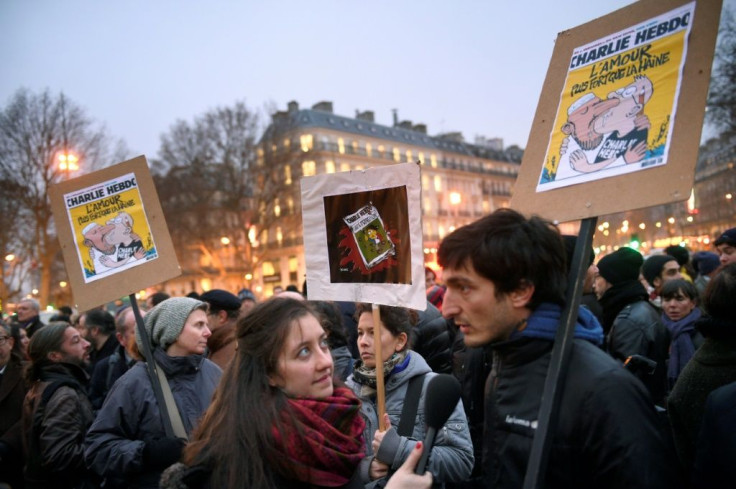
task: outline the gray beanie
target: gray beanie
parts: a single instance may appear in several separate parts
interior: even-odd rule
[[[186,297],[172,297],[161,302],[147,313],[144,318],[144,326],[152,347],[160,346],[164,350],[176,341],[182,331],[187,319],[192,312],[197,309],[207,310],[207,303],[198,300]],[[136,333],[136,343],[141,354],[144,355],[143,344],[139,335]]]

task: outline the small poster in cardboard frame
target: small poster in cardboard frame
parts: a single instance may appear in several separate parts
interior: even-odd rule
[[[174,277],[181,273],[145,157],[141,156],[104,169],[50,187],[51,204],[67,271],[76,305],[81,310],[90,309]]]
[[[721,0],[644,0],[558,35],[511,205],[521,212],[540,215],[561,222],[684,200],[689,196],[692,185],[721,5]]]
[[[307,291],[310,300],[332,300],[366,302],[424,310],[426,305],[422,246],[420,170],[416,163],[397,165],[302,178],[302,210],[307,277]]]

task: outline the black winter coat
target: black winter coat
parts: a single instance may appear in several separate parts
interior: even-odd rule
[[[427,310],[420,314],[419,322],[411,329],[410,348],[420,354],[427,362],[433,372],[451,374],[453,370],[453,358],[452,347],[455,330],[441,314],[431,303],[427,302]]]
[[[667,445],[649,396],[643,386],[616,361],[590,342],[575,339],[562,395],[557,429],[552,442],[545,484],[547,489],[564,488],[622,488],[673,489],[681,486],[675,455]],[[486,384],[485,421],[483,460],[485,487],[504,488],[518,488],[522,485],[537,423],[543,388],[551,356],[552,342],[538,339],[520,338],[492,345],[493,365]]]

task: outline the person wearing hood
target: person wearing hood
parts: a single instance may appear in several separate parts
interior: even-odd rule
[[[537,426],[544,387],[552,356],[554,339],[561,322],[567,284],[565,248],[558,230],[549,222],[538,217],[527,218],[512,209],[500,209],[491,214],[456,230],[444,238],[437,252],[447,289],[442,314],[454,320],[469,347],[486,347],[492,354],[492,367],[486,385],[484,404],[485,414],[483,441],[483,487],[508,488],[522,487]],[[671,488],[680,486],[675,455],[668,447],[653,404],[644,386],[616,361],[602,351],[603,332],[599,323],[587,309],[580,307],[558,411],[557,428],[552,436],[546,473],[539,475],[547,487],[588,488]]]
[[[662,323],[659,312],[649,303],[647,291],[638,279],[643,260],[642,255],[637,251],[627,247],[622,247],[601,259],[597,265],[598,272],[595,279],[594,288],[603,310],[603,327],[607,334],[607,350],[612,357],[623,363],[633,355],[639,355],[657,363],[653,373],[646,371],[633,371],[642,381],[649,391],[656,405],[664,405],[667,389],[667,362],[670,337],[668,331]]]
[[[150,378],[144,362],[138,362],[114,384],[87,435],[85,442],[85,459],[91,470],[105,479],[105,487],[158,488],[160,475],[164,469],[179,460],[186,440],[166,435],[161,419],[161,408],[156,400]],[[205,357],[207,341],[211,334],[207,320],[207,303],[191,298],[175,297],[161,302],[146,314],[144,323],[154,359],[146,358],[146,362],[154,360],[167,379],[186,434],[190,435],[209,405],[222,373],[221,369]],[[135,336],[140,353],[145,351],[140,335]]]

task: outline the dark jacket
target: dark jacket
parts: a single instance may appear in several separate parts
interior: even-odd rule
[[[703,344],[695,353],[691,360],[682,371],[668,399],[668,410],[678,454],[687,472],[691,470],[694,459],[697,438],[700,428],[707,397],[713,390],[730,383],[736,381],[736,339],[724,339],[706,338]]]
[[[92,348],[90,351],[90,361],[87,370],[90,376],[93,374],[95,366],[106,359],[115,352],[118,346],[120,345],[114,333],[112,333],[99,350]]]
[[[559,410],[558,426],[552,442],[546,478],[545,488],[661,488],[672,489],[680,486],[676,468],[676,457],[669,451],[657,420],[654,407],[644,387],[616,361],[587,340],[575,339],[573,345]],[[485,487],[504,488],[517,488],[522,486],[537,421],[546,374],[549,367],[553,342],[546,340],[522,337],[490,346],[493,358],[492,370],[486,383],[485,422],[483,460]]]
[[[628,295],[620,294],[621,300],[611,301],[611,295],[618,291],[618,284],[607,291],[601,299],[605,317],[615,316],[607,338],[607,350],[613,357],[622,362],[632,355],[640,355],[652,360],[657,363],[654,373],[642,372],[635,372],[647,388],[656,404],[664,405],[667,389],[667,361],[670,338],[669,333],[661,321],[660,315],[650,303],[645,300],[646,293],[640,283],[634,281],[630,287],[635,290],[633,294]],[[642,295],[636,294],[639,289]]]
[[[24,401],[22,422],[24,435],[24,453],[26,458],[25,481],[25,489],[42,488],[72,488],[87,487],[91,479],[84,462],[84,440],[86,431],[94,419],[92,407],[86,396],[86,385],[88,377],[85,371],[79,366],[65,363],[49,363],[41,368],[40,379],[33,384]],[[51,396],[42,413],[38,411],[40,401],[45,390],[53,383],[59,381],[67,382],[71,385],[59,387]]]
[[[453,369],[452,364],[453,359],[452,346],[455,330],[449,327],[447,320],[443,318],[439,310],[427,301],[427,309],[419,314],[419,319],[416,325],[411,329],[410,340],[410,348],[421,355],[434,372],[451,374]]]
[[[157,488],[161,470],[149,468],[144,462],[143,451],[147,442],[165,437],[160,412],[144,362],[138,362],[114,384],[87,435],[85,446],[85,458],[90,469],[100,476],[111,479],[124,480],[124,487],[144,487]],[[190,435],[198,421],[209,405],[222,372],[214,363],[199,355],[180,357],[170,357],[160,349],[155,349],[154,355],[167,377],[186,432]]]
[[[14,487],[21,487],[23,479],[23,460],[22,453],[23,449],[21,420],[23,403],[27,391],[23,377],[23,366],[21,362],[11,357],[0,380],[0,482],[5,482]]]
[[[27,334],[29,338],[37,331],[46,325],[41,321],[40,316],[36,315],[33,319],[26,323],[20,325],[25,329]]]
[[[89,394],[89,398],[95,410],[99,410],[103,403],[107,394],[114,384],[135,362],[135,360],[127,360],[124,349],[119,343],[116,351],[95,366],[90,383]]]
[[[703,489],[718,487],[728,480],[736,480],[736,423],[736,381],[717,389],[710,393],[706,402],[701,428],[697,442],[697,451],[691,480],[694,488]]]

